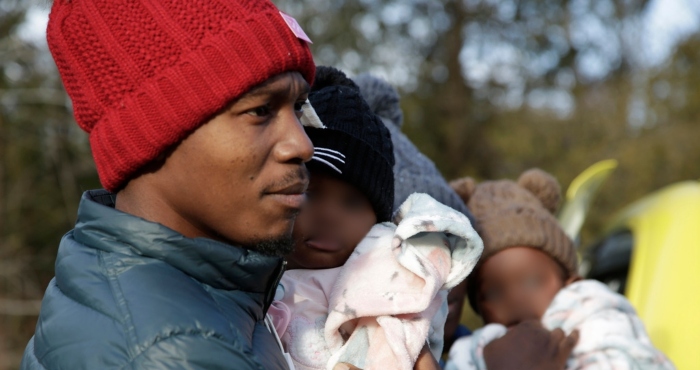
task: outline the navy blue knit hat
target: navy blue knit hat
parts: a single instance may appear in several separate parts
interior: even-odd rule
[[[320,170],[334,175],[360,189],[369,199],[374,209],[378,222],[390,221],[392,215],[394,198],[394,176],[393,172],[394,160],[393,148],[390,133],[378,116],[374,114],[361,95],[358,86],[342,72],[332,67],[318,66],[316,72],[316,76],[309,97],[312,106],[325,128],[305,127],[306,132],[314,146],[314,157],[307,165],[311,171]]]

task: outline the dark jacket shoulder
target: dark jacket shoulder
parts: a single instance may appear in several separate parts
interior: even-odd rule
[[[252,251],[206,239],[189,239],[165,227],[113,209],[114,197],[106,192],[88,192],[82,198],[76,228],[64,236],[59,248],[56,264],[56,275],[46,291],[35,335],[26,349],[22,369],[66,368],[75,369],[141,368],[149,367],[171,369],[264,369],[287,368],[275,338],[263,324],[264,313],[269,303],[269,298],[282,270],[281,259],[262,255]]]

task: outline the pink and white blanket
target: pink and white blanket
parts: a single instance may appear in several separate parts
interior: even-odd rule
[[[558,292],[542,318],[543,325],[550,330],[561,328],[567,335],[576,329],[580,334],[579,340],[567,363],[567,370],[671,370],[675,368],[662,352],[655,348],[647,334],[643,324],[628,300],[621,295],[612,291],[602,283],[592,280],[584,280],[569,285]],[[471,336],[461,338],[454,343],[450,351],[445,370],[487,370],[483,358],[483,350],[486,345],[504,335],[508,330],[501,324],[488,324],[483,328],[475,331]]]
[[[342,267],[323,270],[292,270],[284,273],[276,299],[269,312],[284,346],[291,356],[296,369],[331,369],[339,362],[350,363],[365,370],[380,369],[412,369],[418,354],[427,341],[431,343],[431,350],[439,354],[442,348],[442,332],[447,312],[446,299],[448,290],[462,281],[472,270],[483,250],[481,239],[463,214],[441,204],[426,194],[412,194],[394,216],[396,224],[384,223],[375,225]]]

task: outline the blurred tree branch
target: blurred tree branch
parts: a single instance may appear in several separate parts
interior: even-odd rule
[[[23,300],[1,299],[0,297],[0,315],[15,316],[38,316],[41,308],[41,299],[33,300]]]
[[[0,370],[18,367],[22,352],[34,329],[43,292],[52,276],[57,247],[61,236],[72,227],[81,191],[86,188],[99,187],[86,136],[73,121],[70,101],[66,95],[47,50],[41,45],[20,36],[25,16],[36,1],[4,1],[0,15],[0,360]]]

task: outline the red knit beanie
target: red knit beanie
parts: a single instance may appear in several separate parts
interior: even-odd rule
[[[102,184],[106,189],[114,191],[120,188],[143,166],[180,141],[232,101],[268,78],[287,71],[299,71],[309,83],[313,82],[315,67],[308,45],[292,32],[276,7],[267,0],[54,0],[47,31],[47,40],[66,89],[73,102],[75,118],[80,127],[89,133],[92,152]]]

